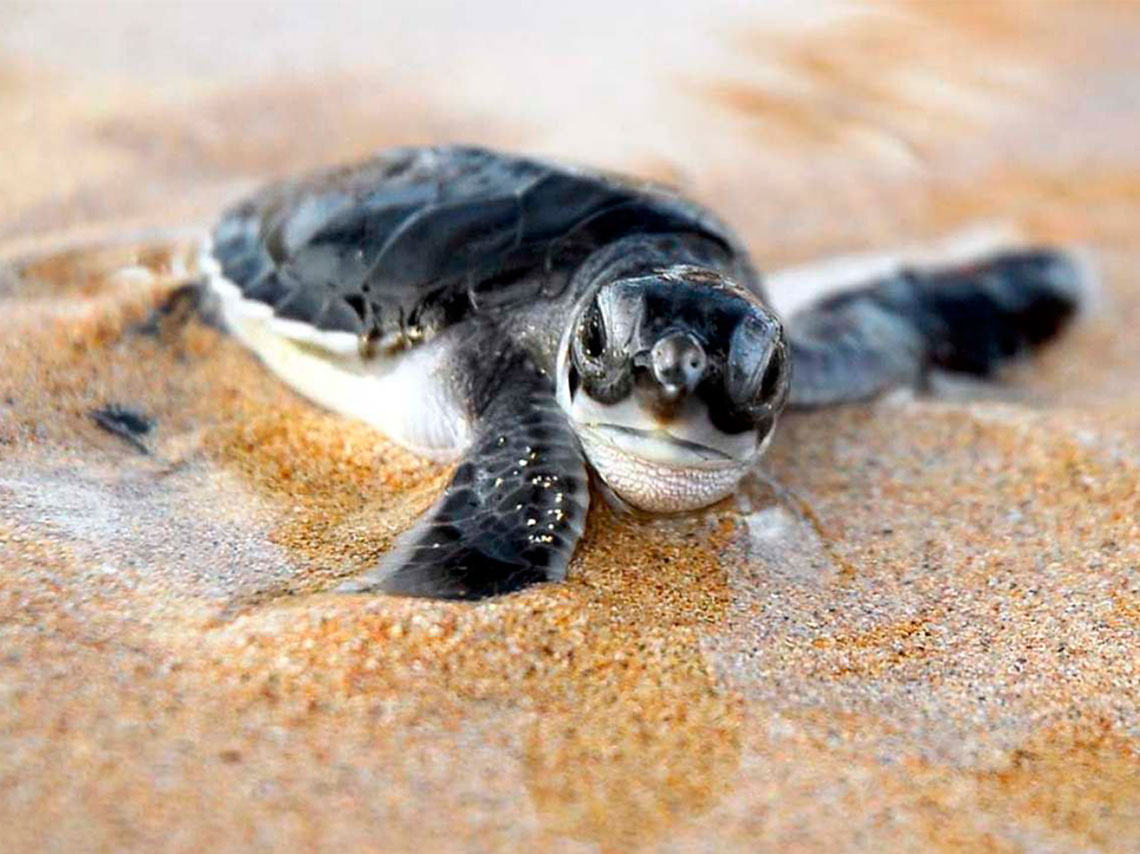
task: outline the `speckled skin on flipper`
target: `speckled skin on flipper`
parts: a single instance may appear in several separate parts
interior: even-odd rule
[[[540,581],[560,580],[583,530],[588,506],[587,474],[576,436],[549,392],[549,384],[524,354],[502,341],[469,342],[497,365],[487,375],[494,380],[473,391],[479,429],[466,459],[460,464],[442,498],[419,524],[401,538],[376,569],[341,586],[346,593],[375,591],[452,598],[471,598],[513,591]],[[496,335],[489,326],[478,334]]]
[[[272,186],[230,210],[215,229],[205,264],[228,327],[286,382],[324,406],[361,418],[417,452],[462,460],[442,497],[375,570],[345,585],[351,590],[476,599],[564,577],[587,512],[586,463],[620,501],[644,510],[672,513],[706,506],[729,494],[767,446],[786,401],[808,406],[865,398],[893,385],[916,382],[930,367],[985,371],[1059,329],[1075,307],[1074,273],[1062,255],[1046,252],[1003,256],[980,266],[931,273],[905,272],[798,312],[785,329],[770,307],[740,240],[710,212],[662,187],[475,148],[394,149],[362,164]]]

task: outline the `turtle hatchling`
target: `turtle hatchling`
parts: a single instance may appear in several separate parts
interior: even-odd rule
[[[731,494],[768,446],[782,410],[864,400],[892,387],[920,384],[932,368],[979,375],[1051,338],[1074,315],[1081,290],[1079,268],[1067,254],[1051,249],[1019,249],[966,264],[898,269],[802,308],[782,322],[771,309],[760,278],[739,238],[711,212],[667,188],[615,175],[472,147],[445,146],[392,149],[362,163],[270,186],[224,213],[202,257],[226,327],[288,385],[326,408],[360,419],[416,453],[459,462],[442,496],[372,569],[341,589],[474,600],[564,578],[588,512],[588,470],[611,499],[640,511],[674,513],[705,507]]]

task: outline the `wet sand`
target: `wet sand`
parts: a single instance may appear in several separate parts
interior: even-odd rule
[[[519,56],[545,58],[510,99],[402,59],[416,51],[385,30],[395,55],[374,59],[347,12],[315,36],[299,3],[294,23],[239,37],[216,22],[186,37],[192,9],[158,22],[129,0],[117,0],[103,25],[112,44],[139,39],[137,57],[55,31],[68,4],[0,7],[0,260],[0,817],[8,851],[248,849],[654,851],[1135,851],[1140,849],[1140,250],[1140,98],[1136,85],[1140,18],[1127,3],[889,5],[801,21],[741,18],[726,6],[700,31],[679,15],[661,29],[674,54],[623,68],[618,35],[601,41],[559,19]],[[1054,346],[989,385],[937,382],[931,392],[785,418],[763,470],[810,508],[811,524],[779,501],[757,475],[732,499],[695,518],[638,522],[596,504],[567,581],[473,606],[327,593],[341,579],[366,569],[441,489],[449,472],[291,394],[237,344],[188,313],[153,314],[191,267],[193,235],[225,203],[266,178],[361,155],[384,145],[454,138],[540,151],[672,179],[725,214],[767,268],[838,253],[922,243],[985,222],[1013,223],[1034,239],[1082,246],[1102,280],[1096,306]],[[489,26],[471,74],[483,86],[512,79],[511,32]],[[155,423],[140,449],[97,427],[90,412],[111,404],[142,411]],[[571,93],[578,68],[586,95],[562,118],[541,93]],[[467,44],[442,11],[436,52]],[[346,30],[336,62],[315,46]],[[605,94],[625,74],[638,99]]]

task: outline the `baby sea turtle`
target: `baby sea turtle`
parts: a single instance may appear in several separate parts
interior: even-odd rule
[[[1057,333],[1076,309],[1079,279],[1075,263],[1057,251],[1034,249],[994,256],[974,266],[899,272],[814,304],[780,323],[741,242],[715,215],[666,188],[620,177],[472,147],[445,146],[394,149],[357,165],[271,186],[225,213],[203,258],[228,328],[288,384],[317,403],[365,421],[417,453],[461,460],[441,498],[374,569],[341,589],[475,600],[563,577],[587,516],[587,464],[615,498],[643,511],[674,512],[704,507],[729,495],[767,447],[782,409],[865,399],[893,386],[918,383],[931,367],[980,375]]]

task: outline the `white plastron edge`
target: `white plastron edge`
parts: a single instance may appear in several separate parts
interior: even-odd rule
[[[372,426],[412,452],[437,461],[455,460],[470,441],[471,428],[460,401],[454,399],[446,374],[447,352],[446,335],[394,356],[369,359],[361,358],[358,336],[342,332],[323,332],[306,323],[274,317],[270,306],[245,299],[238,287],[223,275],[206,242],[199,258],[200,269],[219,299],[227,329],[290,387],[327,409],[354,417]]]
[[[358,353],[360,344],[358,336],[349,332],[320,330],[310,324],[301,321],[276,317],[272,307],[267,304],[245,298],[239,288],[223,275],[219,265],[212,253],[212,241],[205,240],[199,255],[199,268],[207,275],[211,286],[223,301],[227,318],[248,318],[266,321],[272,332],[288,339],[319,347],[337,356],[350,356]]]

